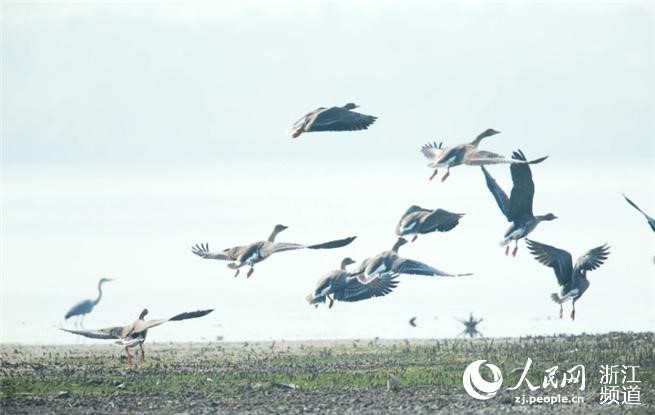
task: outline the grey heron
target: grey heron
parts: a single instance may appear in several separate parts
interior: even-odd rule
[[[74,316],[78,317],[75,324],[77,327],[78,323],[83,328],[83,322],[85,315],[90,313],[99,302],[101,300],[103,292],[102,291],[102,285],[107,282],[114,280],[107,278],[101,278],[98,283],[98,297],[95,299],[90,299],[84,300],[78,303],[71,308],[65,315],[65,321]]]

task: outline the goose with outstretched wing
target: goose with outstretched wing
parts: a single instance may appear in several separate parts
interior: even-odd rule
[[[606,244],[592,249],[580,257],[579,257],[574,266],[571,254],[567,251],[531,240],[526,239],[526,243],[530,251],[535,257],[538,262],[548,267],[553,268],[559,284],[562,288],[560,293],[555,293],[551,294],[552,300],[560,305],[560,319],[563,315],[563,309],[562,304],[568,300],[572,300],[572,311],[570,316],[573,321],[575,318],[575,303],[583,294],[588,288],[590,284],[586,275],[587,271],[592,271],[600,267],[609,256],[609,246]]]
[[[647,214],[642,210],[632,201],[624,194],[623,195],[623,196],[627,202],[644,216],[652,230],[655,232],[655,218],[652,217]]]
[[[451,230],[460,223],[458,222],[465,214],[454,213],[441,209],[431,210],[422,208],[416,205],[412,205],[402,216],[396,228],[396,235],[404,237],[407,236],[413,236],[411,242],[415,241],[419,234],[424,234],[431,233],[436,231],[441,232],[446,232]]]
[[[510,169],[513,185],[509,198],[483,165],[481,167],[488,187],[502,213],[512,225],[506,231],[500,245],[505,247],[505,254],[508,255],[511,241],[516,242],[512,255],[516,256],[518,249],[518,240],[526,237],[543,221],[550,221],[557,218],[554,214],[538,215],[533,215],[533,202],[535,189],[530,166],[526,164],[511,164]],[[513,153],[512,158],[519,161],[527,161],[526,157],[520,149]],[[533,165],[543,161],[548,157],[543,157],[532,162]]]
[[[305,132],[332,131],[354,131],[367,129],[370,125],[374,123],[377,117],[352,111],[359,106],[353,103],[349,103],[341,107],[336,106],[328,108],[322,107],[308,113],[295,123],[292,128],[292,138],[296,138]]]
[[[250,267],[246,277],[250,277],[254,271],[254,264],[263,261],[275,253],[293,250],[306,249],[330,249],[342,247],[351,243],[356,237],[350,237],[318,244],[308,245],[293,243],[279,242],[275,242],[275,239],[278,234],[287,228],[287,226],[277,224],[267,240],[259,241],[246,245],[228,248],[220,252],[210,252],[208,244],[197,244],[192,247],[192,252],[197,255],[205,259],[212,259],[230,261],[228,267],[236,270],[234,277],[238,276],[241,267],[246,266]]]
[[[386,274],[406,274],[415,275],[434,276],[455,277],[472,275],[471,273],[459,274],[454,274],[443,271],[421,262],[409,259],[403,258],[398,255],[398,249],[403,245],[407,243],[407,240],[401,237],[396,241],[391,250],[383,252],[379,254],[364,260],[358,270],[355,274],[365,283]]]
[[[451,168],[460,165],[468,165],[479,166],[495,164],[531,164],[539,161],[527,161],[510,159],[495,153],[478,149],[478,145],[484,138],[498,134],[500,132],[493,129],[487,129],[479,135],[471,142],[458,145],[451,147],[444,147],[442,143],[429,143],[422,146],[421,151],[425,157],[429,160],[428,167],[434,169],[433,173],[430,178],[430,181],[437,176],[439,168],[447,168],[446,174],[442,177],[441,182],[445,181],[449,176]]]
[[[328,308],[332,308],[334,301],[354,302],[387,295],[395,289],[398,283],[397,278],[398,274],[385,274],[365,283],[358,278],[347,271],[346,267],[351,264],[356,263],[350,258],[345,258],[342,262],[339,270],[332,271],[319,280],[315,289],[306,298],[309,304],[318,307],[319,304],[329,301]]]
[[[144,360],[145,356],[143,345],[149,329],[159,326],[167,322],[174,321],[179,321],[202,317],[212,312],[213,309],[181,313],[170,318],[166,319],[145,320],[148,310],[144,309],[137,320],[132,323],[125,326],[119,326],[95,330],[73,330],[61,328],[61,330],[78,335],[96,339],[110,339],[117,340],[116,344],[124,346],[128,359],[128,363],[132,363],[132,356],[129,351],[129,348],[139,346],[141,351],[141,360]]]

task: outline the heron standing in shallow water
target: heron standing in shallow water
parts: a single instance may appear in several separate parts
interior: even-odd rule
[[[79,324],[79,326],[84,327],[83,322],[85,315],[90,313],[94,308],[98,304],[102,297],[102,284],[114,280],[107,278],[101,278],[98,284],[98,296],[95,300],[91,299],[84,300],[78,303],[74,306],[67,312],[65,316],[65,321],[74,316],[77,316],[77,319],[75,323],[76,328]]]

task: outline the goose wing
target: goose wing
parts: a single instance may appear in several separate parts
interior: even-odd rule
[[[459,224],[459,219],[465,215],[463,214],[454,213],[441,209],[436,209],[425,217],[421,225],[421,232],[431,232],[435,231],[444,232],[449,231]]]
[[[443,143],[441,141],[438,145],[436,142],[424,144],[421,148],[421,152],[427,159],[432,160],[436,160],[440,159],[443,154],[447,149],[443,147]]]
[[[579,258],[576,263],[576,269],[580,269],[588,271],[592,271],[600,267],[609,256],[609,246],[606,244],[603,245],[590,250]]]
[[[426,276],[442,276],[451,277],[471,275],[473,274],[452,274],[438,269],[418,261],[403,258],[399,258],[394,261],[391,268],[392,272],[400,274],[425,275]]]
[[[510,167],[513,185],[509,201],[509,219],[520,223],[524,223],[534,217],[533,212],[533,201],[535,189],[530,167],[525,163],[514,163]],[[513,153],[512,157],[514,160],[527,161],[522,151],[518,150]]]
[[[645,216],[652,230],[655,232],[655,218],[652,217],[647,214],[642,210],[632,201],[624,194],[623,195],[623,196],[628,203]]]
[[[60,330],[74,334],[79,335],[90,338],[99,339],[120,339],[123,331],[125,327],[119,326],[107,328],[94,330],[73,330],[62,328]]]
[[[192,253],[201,257],[205,259],[228,260],[234,259],[224,253],[214,252],[209,251],[208,243],[201,244],[197,244],[192,247]]]
[[[304,128],[307,132],[317,131],[351,131],[367,129],[370,125],[374,123],[377,117],[363,114],[340,107],[332,107],[317,114],[312,122]]]
[[[526,243],[529,250],[537,260],[539,262],[548,267],[553,268],[560,286],[568,285],[572,279],[572,274],[573,270],[572,265],[572,258],[569,252],[544,244],[532,240],[526,239]]]
[[[351,302],[359,301],[375,297],[385,296],[393,291],[398,286],[398,274],[390,274],[386,273],[372,279],[366,283],[361,282],[358,278],[352,277],[347,280],[345,290],[338,292],[338,295],[335,295],[335,299],[340,301]]]
[[[185,312],[174,316],[168,319],[154,319],[145,321],[139,320],[135,322],[131,331],[129,334],[139,333],[163,324],[170,321],[179,321],[202,317],[214,311],[214,309],[207,309],[205,310],[200,310],[189,312]]]
[[[279,242],[265,245],[260,251],[264,257],[274,253],[302,249],[331,249],[346,246],[356,239],[356,236],[343,239],[330,241],[318,244],[308,245],[293,243]]]
[[[483,171],[485,178],[486,183],[489,190],[492,194],[498,206],[505,217],[511,222],[512,218],[510,214],[510,201],[503,189],[500,187],[484,166],[481,166],[481,170]]]

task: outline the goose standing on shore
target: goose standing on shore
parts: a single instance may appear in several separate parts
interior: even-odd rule
[[[644,215],[649,225],[653,231],[654,233],[655,231],[655,218],[652,217],[647,214],[642,210],[632,201],[624,194],[623,195],[623,196],[627,202],[637,210],[643,215]]]
[[[445,232],[449,231],[459,224],[459,220],[465,214],[452,213],[442,209],[431,210],[422,208],[413,204],[402,216],[396,228],[396,235],[401,236],[413,236],[411,242],[415,241],[419,234],[425,234],[437,231],[441,232]]]
[[[378,118],[376,117],[359,113],[351,110],[358,108],[357,104],[349,103],[341,107],[336,107],[327,108],[321,107],[305,115],[292,126],[292,138],[296,138],[304,132],[333,131],[351,131],[367,129]]]
[[[65,315],[65,321],[74,316],[77,316],[77,320],[75,322],[75,326],[78,327],[79,326],[83,328],[84,317],[91,312],[101,299],[103,294],[102,289],[102,285],[107,282],[114,281],[111,279],[107,278],[103,278],[99,280],[97,288],[98,290],[98,297],[95,299],[90,299],[84,300],[78,303],[71,308]]]
[[[355,302],[375,297],[384,296],[392,292],[398,283],[397,278],[398,274],[385,274],[372,280],[367,283],[363,283],[360,279],[346,270],[347,266],[356,262],[350,258],[345,258],[342,262],[339,270],[331,271],[318,281],[316,289],[305,298],[309,304],[318,307],[319,304],[324,303],[328,300],[328,308],[332,308],[334,301]]]
[[[141,360],[143,361],[145,357],[143,346],[148,330],[155,327],[170,321],[179,321],[201,317],[211,313],[213,309],[182,313],[167,319],[143,320],[148,313],[148,309],[144,309],[137,320],[132,323],[125,326],[118,326],[96,330],[72,330],[61,328],[61,330],[78,335],[96,339],[112,339],[117,340],[116,344],[124,346],[128,359],[128,363],[132,363],[132,357],[128,349],[134,347],[139,346],[141,351]]]
[[[241,267],[246,266],[250,267],[246,277],[250,277],[254,271],[254,264],[263,261],[275,253],[293,250],[304,249],[330,249],[342,247],[351,243],[357,237],[352,237],[311,245],[304,245],[295,243],[275,242],[276,235],[288,228],[286,226],[277,224],[274,228],[267,240],[259,241],[246,245],[227,248],[221,252],[211,253],[208,244],[197,244],[192,247],[192,252],[197,255],[205,259],[212,259],[230,261],[228,267],[236,270],[234,277],[238,277]]]
[[[592,271],[600,267],[609,256],[609,246],[605,244],[590,250],[579,258],[574,266],[572,262],[572,258],[570,253],[564,250],[551,246],[527,239],[526,242],[531,253],[535,256],[536,260],[546,266],[553,268],[559,284],[562,288],[560,294],[555,293],[551,294],[552,300],[560,305],[560,318],[564,317],[562,304],[568,300],[572,300],[572,311],[570,316],[572,320],[575,320],[575,303],[583,294],[588,288],[590,284],[586,276],[587,271]]]
[[[463,274],[453,274],[445,272],[418,261],[403,258],[398,255],[398,249],[403,245],[407,243],[407,240],[401,237],[396,241],[391,250],[380,253],[363,261],[359,269],[354,275],[358,276],[362,282],[367,283],[386,274],[406,274],[430,276],[440,276],[451,277],[466,276],[473,275],[469,273]]]
[[[500,133],[493,129],[488,129],[479,135],[472,142],[458,145],[453,147],[443,147],[442,143],[437,144],[436,142],[426,144],[420,149],[424,156],[429,160],[428,167],[435,169],[429,180],[432,180],[437,176],[439,168],[447,168],[446,174],[442,177],[441,182],[445,181],[449,176],[449,172],[452,167],[463,165],[469,165],[480,166],[494,164],[511,164],[515,163],[526,164],[530,164],[539,161],[526,161],[509,159],[501,155],[492,152],[481,150],[477,148],[482,139]]]
[[[485,176],[487,186],[494,197],[502,213],[512,224],[506,232],[500,245],[506,247],[505,254],[509,254],[509,245],[513,240],[516,244],[511,254],[515,257],[518,249],[518,240],[524,238],[534,230],[540,222],[553,220],[557,218],[554,214],[538,215],[533,215],[533,201],[535,189],[530,166],[526,164],[512,164],[510,168],[513,185],[509,198],[483,165],[481,168]],[[516,150],[511,157],[515,160],[525,161],[526,157],[521,150]],[[532,164],[541,163],[547,156],[533,161]]]

